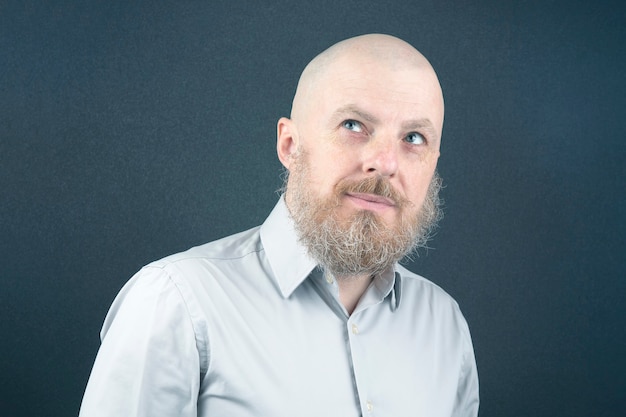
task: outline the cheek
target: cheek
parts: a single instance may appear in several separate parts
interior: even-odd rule
[[[325,149],[317,154],[310,160],[311,164],[312,180],[321,186],[326,188],[333,187],[340,181],[355,174],[355,172],[359,172],[357,163],[355,163],[356,155],[348,150]]]
[[[415,205],[420,208],[428,192],[429,187],[435,171],[436,163],[424,166],[420,169],[413,172],[407,180],[405,188],[406,197]]]
[[[304,173],[304,182],[305,192],[313,194],[319,197],[326,197],[330,195],[334,188],[334,183],[336,182],[332,164],[328,163],[328,158],[324,158],[317,155],[307,155],[307,160],[306,173]]]

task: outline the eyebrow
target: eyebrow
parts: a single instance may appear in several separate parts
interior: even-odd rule
[[[439,137],[434,126],[430,119],[426,118],[421,119],[411,120],[403,123],[402,127],[406,130],[424,130],[434,139]]]
[[[334,113],[334,117],[355,115],[364,120],[374,124],[380,123],[377,117],[353,104],[349,104],[337,109]],[[424,118],[420,119],[408,120],[402,123],[402,128],[405,130],[426,130],[429,135],[433,138],[437,138],[439,136],[432,122],[429,118]]]
[[[339,116],[348,115],[355,115],[362,119],[375,124],[379,122],[378,118],[367,112],[362,110],[354,104],[349,104],[338,109],[334,113],[335,117]]]

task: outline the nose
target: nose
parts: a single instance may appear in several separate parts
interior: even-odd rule
[[[392,177],[398,172],[398,150],[396,144],[393,140],[380,138],[371,140],[366,151],[366,156],[363,168],[368,173],[374,173],[386,177]]]

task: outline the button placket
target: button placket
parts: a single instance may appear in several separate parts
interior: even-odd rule
[[[368,319],[367,311],[357,311],[349,317],[347,324],[347,329],[353,366],[353,374],[355,386],[359,400],[362,417],[374,417],[377,413],[375,409],[375,400],[372,396],[372,384],[374,380],[370,374],[371,370],[368,363],[368,350],[366,345],[366,341],[368,337],[368,330],[371,323]]]

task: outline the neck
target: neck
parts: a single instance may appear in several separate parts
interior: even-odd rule
[[[362,296],[370,284],[373,278],[369,273],[364,275],[350,276],[342,276],[336,277],[339,291],[339,297],[342,304],[350,315],[352,314]]]

